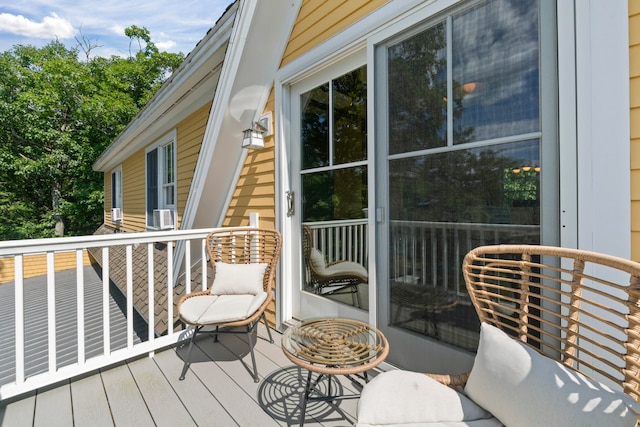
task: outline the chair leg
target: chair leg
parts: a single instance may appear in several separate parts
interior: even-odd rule
[[[252,334],[252,330],[253,328],[249,325],[247,325],[247,332],[249,343],[251,355],[253,370],[254,382],[257,383],[260,381],[259,379],[255,357],[254,350],[254,346]],[[258,324],[253,324],[256,325]]]
[[[190,365],[191,355],[192,352],[195,339],[196,336],[201,327],[196,327],[192,336],[190,342],[187,355],[185,359],[182,371],[179,380],[184,380],[187,371]]]
[[[361,308],[361,300],[359,292],[359,283],[357,283],[353,285],[352,294],[352,298],[354,306]]]
[[[269,326],[267,322],[266,316],[265,315],[263,311],[261,318],[262,317],[263,320],[269,337],[269,341],[270,343],[274,343],[274,341],[271,334]]]

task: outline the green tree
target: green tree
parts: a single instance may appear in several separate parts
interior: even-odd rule
[[[96,158],[154,94],[164,81],[183,60],[183,54],[160,53],[152,42],[146,28],[130,27],[125,32],[131,39],[141,40],[139,53],[128,58],[91,58],[85,49],[86,61],[78,60],[79,47],[86,48],[90,43],[69,49],[56,40],[41,48],[19,45],[0,55],[0,214],[4,220],[0,223],[0,240],[90,234],[102,223],[103,201],[103,176],[90,169]]]

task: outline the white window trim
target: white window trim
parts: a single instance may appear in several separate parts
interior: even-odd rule
[[[147,154],[152,151],[158,149],[158,173],[156,177],[157,181],[158,201],[158,209],[170,209],[173,213],[175,229],[175,220],[177,216],[177,155],[177,132],[174,128],[173,130],[164,135],[151,145],[146,148],[144,160],[145,168],[145,220],[146,228],[150,230],[157,230],[158,228],[149,224],[150,220],[147,216],[148,191]],[[162,147],[173,144],[173,169],[174,180],[173,184],[174,190],[175,204],[167,205],[163,204],[163,191],[164,185],[162,181],[162,172],[164,163]]]

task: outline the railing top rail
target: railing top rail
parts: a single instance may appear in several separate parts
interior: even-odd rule
[[[507,224],[487,223],[474,223],[452,222],[417,221],[397,220],[390,220],[391,223],[398,225],[407,225],[418,226],[441,229],[460,229],[458,230],[470,229],[482,231],[483,230],[497,231],[498,230],[537,230],[541,227],[538,225]]]
[[[141,243],[151,243],[171,241],[187,240],[195,238],[203,238],[215,228],[207,229],[180,230],[162,231],[119,233],[104,235],[96,235],[69,237],[18,240],[4,241],[0,242],[0,257],[41,253],[53,251],[56,252],[69,251],[94,247],[112,246]]]

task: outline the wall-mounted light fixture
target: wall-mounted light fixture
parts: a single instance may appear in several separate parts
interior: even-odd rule
[[[270,135],[271,135],[271,112],[269,112],[260,117],[260,119],[252,124],[251,128],[244,130],[243,133],[242,148],[251,149],[260,149],[264,148],[264,137]]]

